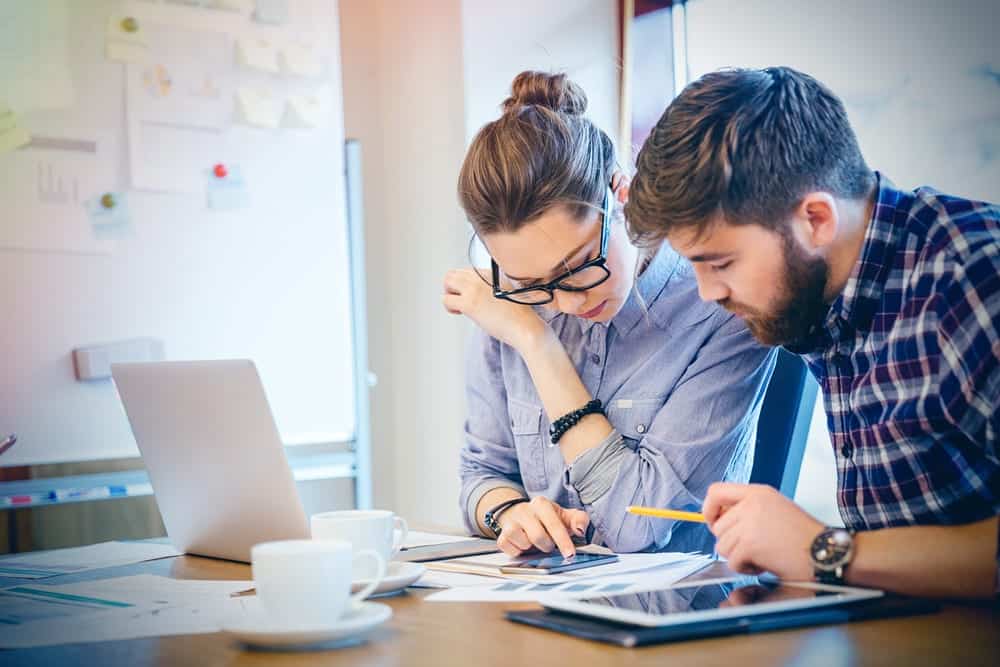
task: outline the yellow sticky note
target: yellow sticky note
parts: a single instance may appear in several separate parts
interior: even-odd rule
[[[0,132],[15,128],[18,124],[17,116],[12,109],[3,103],[0,103]]]
[[[277,48],[273,41],[261,38],[245,37],[237,40],[237,59],[240,65],[244,67],[270,73],[280,73],[277,56]]]
[[[312,93],[299,95],[291,95],[287,100],[282,123],[285,127],[296,128],[318,128],[327,126],[333,109],[333,97],[332,90],[329,86],[325,86]]]
[[[0,154],[18,149],[30,143],[31,139],[30,134],[23,128],[19,127],[15,127],[11,129],[0,131]]]
[[[242,86],[236,92],[236,122],[254,127],[269,128],[278,128],[281,118],[281,111],[282,107],[277,97],[267,89]]]
[[[114,13],[109,16],[106,33],[106,56],[109,61],[131,63],[141,63],[146,61],[148,56],[148,40],[143,22],[136,17],[120,13]]]
[[[316,78],[322,75],[323,71],[321,60],[313,47],[297,43],[290,43],[283,46],[279,52],[279,62],[284,73],[295,76]]]
[[[8,107],[4,104],[0,103],[0,153],[3,153],[15,150],[28,144],[31,140],[30,133],[19,125],[17,115]]]

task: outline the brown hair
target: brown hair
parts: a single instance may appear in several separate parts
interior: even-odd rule
[[[510,97],[503,103],[502,117],[485,125],[473,139],[462,166],[458,183],[459,200],[476,232],[481,235],[500,231],[512,232],[556,206],[566,206],[573,217],[582,219],[588,209],[600,205],[614,169],[615,159],[613,144],[607,135],[583,115],[588,101],[582,89],[563,74],[524,71],[513,80]]]
[[[784,223],[805,194],[820,189],[842,198],[861,199],[874,187],[874,175],[865,162],[841,101],[815,78],[783,66],[760,70],[734,69],[710,73],[687,86],[660,118],[638,155],[637,166],[625,212],[633,240],[642,245],[655,244],[677,229],[693,229],[700,237],[719,213],[729,224],[757,224],[784,234]]]

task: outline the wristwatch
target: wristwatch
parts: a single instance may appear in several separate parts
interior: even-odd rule
[[[844,584],[844,572],[850,563],[854,555],[854,537],[855,531],[843,528],[827,527],[815,537],[810,547],[810,555],[814,570],[815,579],[820,583],[833,584]]]

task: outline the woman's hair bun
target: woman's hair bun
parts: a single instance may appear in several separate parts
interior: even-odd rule
[[[511,87],[511,95],[503,102],[503,112],[508,113],[518,113],[523,107],[531,105],[545,107],[557,112],[579,115],[586,111],[587,97],[583,90],[563,73],[550,73],[534,71],[525,71],[516,76]]]

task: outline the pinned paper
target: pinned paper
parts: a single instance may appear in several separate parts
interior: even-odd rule
[[[288,18],[288,0],[256,0],[256,8],[254,14],[255,20],[262,23],[275,24],[283,24],[287,22]]]
[[[30,143],[31,139],[30,133],[19,125],[19,121],[17,115],[8,107],[4,104],[0,102],[0,154],[18,149]]]
[[[216,210],[226,210],[247,207],[249,196],[245,181],[239,166],[220,163],[205,171],[207,190],[207,204],[209,208]]]
[[[333,110],[333,90],[328,86],[323,86],[313,93],[301,95],[293,95],[288,98],[282,120],[282,126],[292,128],[321,128],[327,126]]]
[[[254,5],[254,0],[209,0],[208,5],[209,6],[216,9],[246,13],[250,11]]]
[[[95,228],[100,227],[123,226],[129,223],[129,215],[126,194],[117,192],[105,192],[87,201],[86,206],[91,223]]]
[[[142,63],[147,60],[149,49],[147,37],[144,27],[139,19],[128,15],[115,13],[110,16],[107,24],[106,47],[106,56],[108,60],[126,63]]]
[[[267,89],[257,88],[242,85],[237,91],[236,98],[236,107],[235,122],[253,127],[268,128],[278,128],[281,118],[282,106],[278,98]]]
[[[296,43],[291,43],[282,47],[279,52],[279,61],[282,71],[287,75],[315,78],[321,76],[323,72],[322,63],[314,47]]]
[[[249,37],[237,39],[237,61],[241,66],[269,73],[280,73],[276,45],[268,39]]]

